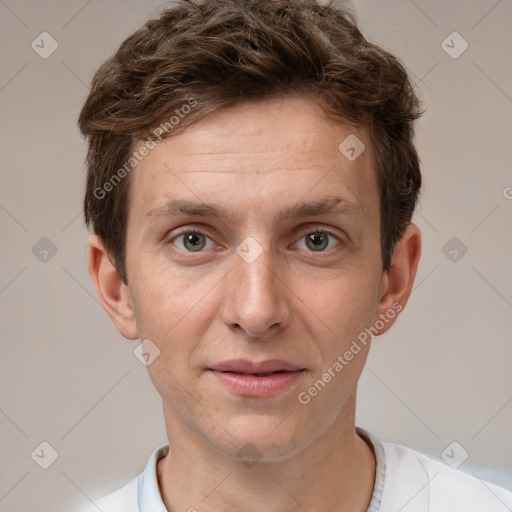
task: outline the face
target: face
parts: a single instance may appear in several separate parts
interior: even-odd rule
[[[370,146],[366,134],[349,126],[328,121],[312,100],[296,97],[249,104],[214,112],[178,135],[162,141],[132,170],[127,231],[127,276],[136,327],[141,340],[149,339],[161,352],[148,367],[149,374],[163,401],[166,421],[233,457],[248,442],[255,444],[264,458],[272,461],[289,457],[335,426],[344,424],[353,414],[355,390],[370,345],[359,344],[360,349],[340,372],[335,365],[364,329],[372,326],[384,310],[380,300],[385,279],[381,264],[379,195]],[[367,147],[355,160],[347,158],[337,147],[352,133]],[[323,378],[324,385],[309,394],[308,389]],[[289,369],[268,377],[260,374],[280,370]],[[245,360],[230,367],[220,363]],[[258,365],[273,359],[276,366]],[[331,378],[322,377],[329,369]]]

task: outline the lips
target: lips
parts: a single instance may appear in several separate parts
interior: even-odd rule
[[[209,369],[214,371],[235,373],[242,374],[249,374],[265,376],[266,375],[271,375],[278,372],[293,372],[305,369],[304,368],[283,360],[275,359],[258,362],[254,362],[243,359],[224,361],[216,364]]]
[[[240,359],[221,362],[216,364],[212,367],[207,369],[210,374],[220,383],[232,393],[246,397],[268,397],[279,393],[296,385],[298,380],[306,369],[297,365],[281,360],[276,359],[259,362],[255,362]]]

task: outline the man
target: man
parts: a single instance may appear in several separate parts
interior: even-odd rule
[[[303,0],[180,0],[128,38],[96,74],[78,125],[89,141],[85,219],[94,232],[89,241],[89,270],[104,308],[124,338],[143,340],[141,349],[152,381],[162,398],[169,443],[154,451],[141,475],[95,504],[103,511],[333,511],[376,512],[504,511],[512,508],[512,494],[399,445],[383,443],[355,425],[356,389],[373,336],[387,332],[405,306],[412,288],[421,251],[421,233],[411,220],[421,186],[419,161],[413,142],[415,120],[421,115],[411,82],[399,60],[362,37],[352,16],[342,9]]]

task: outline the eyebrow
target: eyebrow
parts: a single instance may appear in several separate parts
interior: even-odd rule
[[[358,205],[343,198],[344,197],[331,195],[311,202],[301,202],[290,207],[279,210],[277,214],[277,221],[298,219],[305,217],[316,216],[327,214],[348,215],[357,218],[361,221],[364,214],[363,209]],[[223,207],[219,205],[182,199],[172,199],[163,205],[152,209],[145,214],[144,218],[145,224],[152,224],[154,220],[162,217],[167,218],[177,217],[181,215],[188,216],[208,217],[219,218],[225,220],[232,218],[239,219],[232,210]]]

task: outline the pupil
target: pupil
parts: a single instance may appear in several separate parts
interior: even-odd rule
[[[324,234],[314,233],[316,234],[311,234],[308,238],[308,242],[312,242],[312,247],[309,247],[314,250],[323,249],[327,246],[326,239],[327,238]],[[317,245],[317,244],[320,240],[321,245]],[[323,238],[323,242],[322,244],[322,240]]]
[[[185,246],[189,249],[201,249],[204,245],[204,240],[202,244],[201,242],[200,235],[192,233],[189,233],[185,238]],[[190,246],[186,245],[188,244],[192,244]]]

